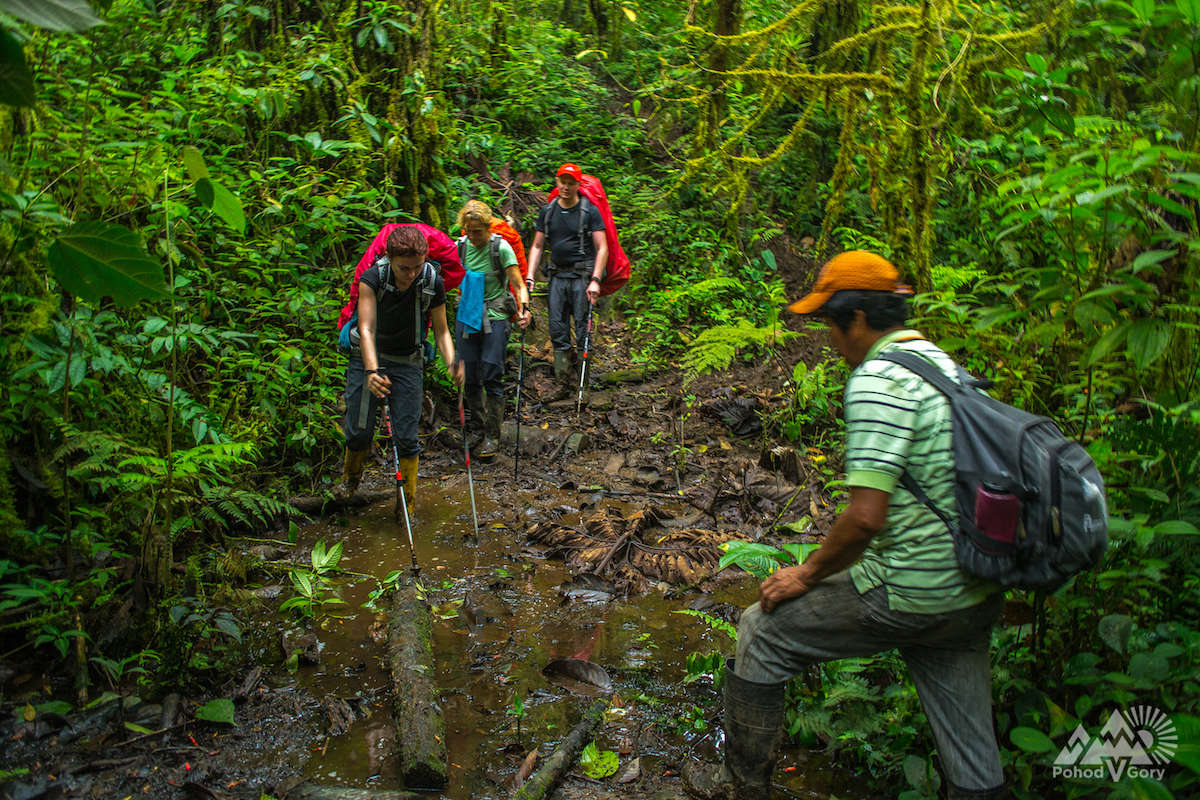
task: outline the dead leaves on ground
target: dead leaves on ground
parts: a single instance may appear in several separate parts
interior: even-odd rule
[[[665,530],[659,524],[670,516],[658,509],[642,509],[626,516],[606,508],[584,521],[584,530],[579,530],[552,520],[538,523],[527,532],[530,539],[549,548],[550,555],[562,557],[571,568],[608,577],[628,592],[641,593],[653,582],[663,582],[675,585],[695,585],[709,578],[719,570],[720,544],[734,537],[730,534],[705,529]]]

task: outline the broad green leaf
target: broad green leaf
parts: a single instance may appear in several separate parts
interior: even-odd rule
[[[37,714],[53,714],[61,716],[69,713],[74,709],[71,704],[64,701],[50,701],[36,706]]]
[[[1052,751],[1056,749],[1053,741],[1045,734],[1033,728],[1025,727],[1015,727],[1010,732],[1010,740],[1023,751],[1039,753]]]
[[[622,10],[625,15],[629,21],[636,22],[637,18],[636,12],[628,6],[622,5]]]
[[[196,193],[198,198],[205,207],[211,210],[231,228],[239,233],[244,233],[246,222],[242,206],[238,198],[221,184],[207,178],[202,178],[196,182]]]
[[[56,278],[66,290],[91,303],[97,303],[105,297],[110,297],[120,306],[129,306],[143,299],[168,297],[161,264],[146,254],[137,235],[126,227],[106,222],[90,221],[76,224],[60,235],[49,248],[48,259]]]
[[[0,10],[25,21],[46,29],[57,31],[82,31],[105,23],[96,17],[86,0],[0,0]]]
[[[1196,774],[1200,776],[1200,718],[1186,714],[1174,714],[1172,719],[1176,726],[1179,736],[1179,746],[1173,756],[1174,761],[1186,767]]]
[[[1156,0],[1132,0],[1131,5],[1137,19],[1141,22],[1149,22],[1152,18],[1155,10]]]
[[[1200,532],[1194,524],[1184,520],[1170,520],[1161,522],[1154,526],[1154,531],[1156,535],[1195,535],[1200,534]]]
[[[1084,361],[1086,365],[1093,365],[1103,360],[1124,341],[1128,333],[1130,323],[1124,322],[1103,333],[1101,337],[1085,356]]]
[[[1176,6],[1183,15],[1186,20],[1193,25],[1200,25],[1200,0],[1176,0]]]
[[[29,71],[22,46],[6,31],[0,28],[0,103],[13,106],[33,106],[36,96],[32,76]]]
[[[191,145],[185,145],[181,151],[181,159],[187,170],[190,180],[197,181],[211,177],[201,153],[199,149]]]
[[[1137,777],[1129,780],[1128,789],[1130,798],[1134,800],[1176,800],[1177,796],[1163,784],[1157,780],[1152,778]]]
[[[1174,251],[1162,250],[1148,250],[1139,254],[1133,261],[1131,265],[1132,271],[1136,273],[1155,265],[1175,255]]]
[[[587,776],[597,780],[613,775],[619,767],[619,760],[616,752],[609,750],[599,750],[595,742],[591,742],[584,749],[580,758],[580,764]]]
[[[195,713],[195,718],[204,721],[234,725],[234,704],[232,700],[227,698],[217,698],[200,707]]]
[[[1127,344],[1128,350],[1138,369],[1144,369],[1160,357],[1169,345],[1171,337],[1171,324],[1164,320],[1140,319],[1133,323],[1128,333]]]
[[[1041,55],[1037,53],[1032,53],[1026,52],[1025,59],[1027,63],[1034,72],[1041,74],[1046,72],[1048,65],[1046,59]]]
[[[1073,308],[1073,315],[1076,323],[1082,328],[1100,329],[1112,323],[1113,319],[1111,312],[1100,304],[1086,301],[1082,301]]]
[[[1101,639],[1119,653],[1124,653],[1133,629],[1132,619],[1126,615],[1109,615],[1102,618],[1098,625],[1098,632]]]
[[[1075,122],[1073,117],[1068,110],[1060,106],[1051,104],[1047,104],[1041,108],[1046,118],[1055,128],[1064,133],[1070,135],[1074,135],[1075,127]]]

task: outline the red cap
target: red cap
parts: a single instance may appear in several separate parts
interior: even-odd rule
[[[579,166],[570,162],[568,162],[561,165],[557,171],[556,176],[562,176],[566,175],[572,177],[575,181],[580,182],[582,181],[582,171]]]

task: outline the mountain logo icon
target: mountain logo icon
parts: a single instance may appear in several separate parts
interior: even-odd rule
[[[1161,710],[1152,706],[1140,705],[1131,708],[1125,713],[1118,709],[1112,713],[1096,736],[1090,736],[1082,724],[1077,727],[1054,761],[1055,766],[1105,766],[1118,777],[1130,765],[1146,766],[1168,764],[1178,748],[1178,733],[1173,721]]]

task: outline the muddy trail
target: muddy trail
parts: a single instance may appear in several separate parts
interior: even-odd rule
[[[418,492],[408,505],[419,573],[414,576],[405,525],[396,515],[385,438],[359,489],[367,504],[314,519],[273,540],[231,540],[227,565],[246,582],[220,601],[238,614],[249,660],[240,677],[212,696],[184,686],[158,703],[112,702],[84,712],[40,713],[31,721],[14,707],[2,768],[30,770],[2,788],[8,798],[133,796],[217,798],[381,797],[406,787],[397,769],[393,679],[387,662],[389,587],[413,584],[430,611],[432,667],[443,717],[448,784],[429,798],[508,798],[541,765],[599,695],[608,702],[592,736],[600,761],[616,759],[616,772],[595,779],[575,760],[553,798],[683,798],[678,769],[690,757],[711,758],[720,735],[720,708],[711,680],[688,660],[732,651],[732,640],[712,620],[732,622],[755,596],[757,582],[736,568],[718,570],[719,543],[734,538],[776,542],[779,526],[808,517],[820,531],[834,512],[824,491],[833,469],[803,449],[779,448],[761,420],[780,404],[794,362],[814,359],[824,342],[804,335],[766,359],[684,385],[679,369],[652,373],[630,366],[627,327],[617,318],[599,322],[591,378],[577,414],[575,394],[555,400],[549,344],[536,330],[526,338],[519,473],[513,459],[516,428],[509,413],[502,452],[491,463],[472,463],[478,525],[475,529],[454,400],[427,401]],[[776,777],[798,797],[867,797],[862,782],[828,764],[822,752],[788,747],[783,751]],[[341,547],[340,559],[304,593],[288,573],[314,570],[313,555]],[[232,700],[233,723],[196,721],[197,710],[215,697]],[[215,647],[220,637],[211,618],[197,650]],[[518,353],[514,336],[509,374],[515,384]]]

